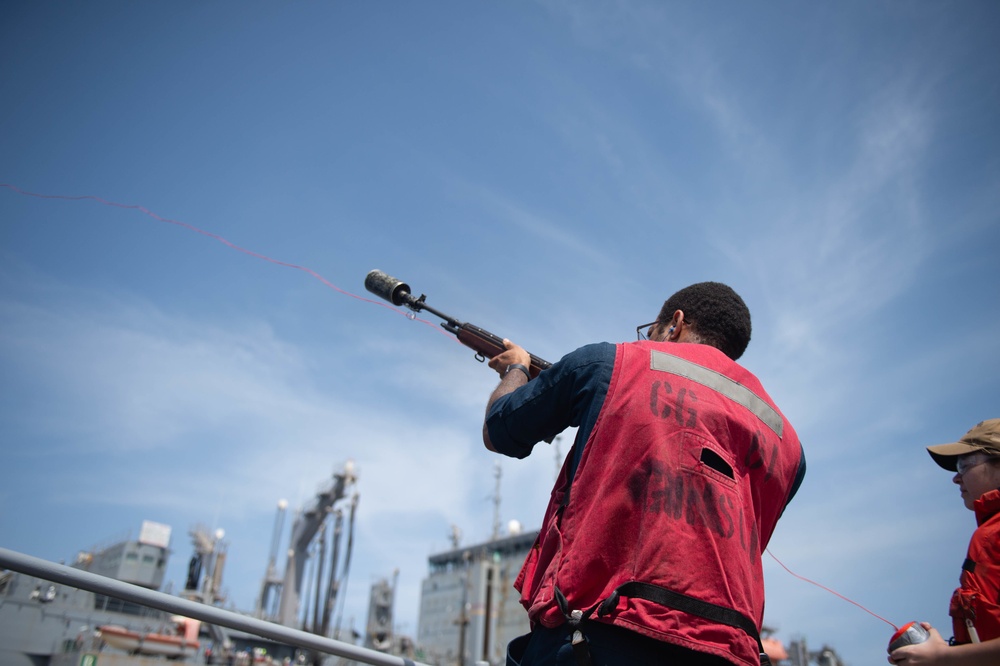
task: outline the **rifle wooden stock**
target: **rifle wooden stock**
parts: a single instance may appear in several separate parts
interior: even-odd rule
[[[480,360],[491,359],[505,350],[503,339],[475,325],[463,322],[454,332],[460,342],[475,351]],[[536,377],[543,370],[551,366],[549,362],[529,353],[531,361],[529,371],[532,378]]]

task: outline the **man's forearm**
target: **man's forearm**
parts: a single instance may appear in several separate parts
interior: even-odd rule
[[[483,432],[483,438],[484,444],[489,451],[496,451],[491,441],[488,430],[487,419],[493,405],[498,399],[514,391],[524,385],[528,382],[527,376],[522,372],[516,370],[506,372],[501,380],[490,396],[486,409],[486,417],[484,417]]]

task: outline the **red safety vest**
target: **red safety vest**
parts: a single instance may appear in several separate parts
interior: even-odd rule
[[[953,594],[949,612],[953,619],[954,635],[957,643],[968,643],[972,641],[969,625],[973,626],[980,642],[1000,637],[1000,489],[986,493],[973,504],[979,526],[972,536],[960,579],[961,585]]]
[[[574,609],[592,612],[591,620],[611,623],[663,641],[752,666],[759,665],[758,631],[763,618],[764,594],[761,555],[788,500],[801,462],[801,448],[795,433],[753,375],[713,347],[697,344],[643,342],[618,344],[613,372],[603,407],[585,446],[571,488],[565,464],[554,488],[538,538],[515,583],[532,622],[551,627],[562,625]],[[742,621],[730,622],[718,618],[718,610]],[[699,604],[716,611],[703,614]]]

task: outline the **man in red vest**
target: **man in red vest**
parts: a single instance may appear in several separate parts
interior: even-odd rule
[[[929,623],[921,623],[931,632],[928,641],[894,650],[889,656],[889,662],[905,666],[994,666],[1000,663],[1000,419],[989,419],[979,423],[957,442],[926,447],[938,466],[955,473],[952,481],[958,485],[966,508],[975,513],[978,526],[971,539],[960,577],[960,587],[954,591],[949,610],[953,623],[953,645],[949,645]]]
[[[540,533],[515,583],[532,625],[531,633],[510,643],[507,665],[635,666],[641,664],[758,666],[763,652],[759,635],[765,605],[761,555],[784,508],[796,492],[806,468],[798,436],[753,375],[736,362],[750,342],[750,314],[743,300],[727,285],[707,281],[683,289],[666,300],[655,322],[638,327],[638,342],[590,344],[572,352],[530,381],[528,352],[512,343],[489,363],[502,377],[489,399],[482,437],[487,449],[518,458],[526,457],[538,441],[549,440],[569,426],[579,429],[551,495]]]

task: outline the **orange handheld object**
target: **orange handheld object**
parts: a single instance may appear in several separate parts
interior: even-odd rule
[[[910,622],[897,630],[890,640],[887,651],[890,653],[899,648],[908,645],[921,643],[925,641],[929,638],[930,634],[923,626],[916,622]]]

